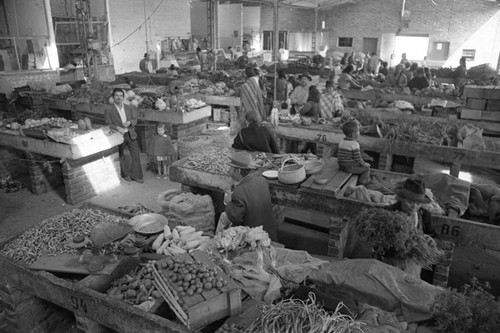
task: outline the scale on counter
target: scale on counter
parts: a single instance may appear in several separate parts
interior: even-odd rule
[[[111,274],[120,262],[118,258],[115,254],[109,255],[103,254],[99,254],[99,250],[110,243],[121,240],[125,237],[132,231],[133,227],[126,223],[109,223],[103,222],[94,227],[90,234],[90,238],[79,235],[75,236],[71,241],[67,243],[67,247],[77,249],[78,255],[68,254],[48,255],[40,258],[30,266],[30,269],[64,273],[81,274]],[[91,253],[84,252],[90,245]],[[129,250],[128,253],[133,252]]]

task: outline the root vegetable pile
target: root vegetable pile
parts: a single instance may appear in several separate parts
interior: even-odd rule
[[[226,148],[212,147],[204,150],[203,152],[191,155],[188,159],[184,166],[186,167],[218,174],[228,174],[230,168],[228,164],[230,161],[230,150]]]
[[[137,305],[151,299],[158,299],[162,297],[154,285],[153,266],[153,262],[148,262],[148,263],[138,268],[130,274],[128,274],[117,280],[113,281],[112,286],[105,292],[109,295],[118,299],[123,300],[134,305]]]
[[[196,231],[196,229],[190,226],[178,226],[171,230],[167,224],[164,228],[164,232],[158,235],[156,239],[152,245],[152,249],[158,254],[162,254],[170,256],[181,254],[197,249],[204,250],[209,237],[207,236],[202,236],[203,232],[201,231]]]
[[[119,223],[122,218],[102,212],[98,210],[86,209],[74,209],[70,211],[44,220],[39,224],[28,230],[5,245],[0,251],[0,253],[16,260],[30,265],[43,255],[67,253],[76,254],[76,250],[66,247],[65,244],[70,241],[77,235],[89,236],[91,231],[94,226],[101,222],[106,222]],[[117,243],[112,243],[110,250],[117,250]]]
[[[212,268],[205,264],[198,262],[184,262],[174,261],[175,259],[168,259],[160,264],[161,268],[167,272],[163,275],[167,277],[169,285],[173,292],[174,296],[178,296],[182,297],[187,296],[191,296],[202,293],[204,290],[221,289],[228,284],[228,281],[222,277],[218,276],[218,271],[216,267]]]
[[[363,333],[362,327],[363,323],[355,321],[352,317],[339,313],[344,306],[341,302],[333,314],[319,307],[316,303],[314,294],[310,293],[309,298],[305,301],[297,299],[286,299],[276,304],[264,305],[261,311],[261,315],[250,326],[245,332],[252,333],[288,332],[329,333],[342,333],[346,332],[355,333]]]

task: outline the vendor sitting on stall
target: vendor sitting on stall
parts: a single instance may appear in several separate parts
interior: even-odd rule
[[[415,227],[423,231],[424,233],[434,237],[436,234],[431,223],[431,213],[427,210],[422,208],[422,204],[430,203],[431,200],[426,196],[424,183],[419,179],[410,178],[406,179],[406,180],[401,188],[396,190],[397,198],[397,202],[389,208],[391,209],[406,213],[411,216],[412,222]]]
[[[237,182],[232,193],[230,202],[227,205],[225,211],[220,216],[216,230],[217,233],[228,227],[241,225],[251,227],[257,227],[262,225],[263,229],[267,232],[273,241],[277,241],[278,224],[274,218],[271,199],[268,182],[263,177],[260,172],[255,172],[258,166],[253,163],[251,154],[245,152],[234,152],[230,158],[230,173],[232,178]]]
[[[175,70],[175,65],[173,64],[172,63],[166,73],[167,76],[179,76],[179,75],[176,69]]]
[[[255,112],[245,112],[245,118],[248,123],[248,127],[241,129],[234,139],[232,147],[236,149],[272,153],[279,154],[280,152],[274,136],[267,127],[262,127],[258,121]]]
[[[338,87],[343,90],[352,89],[360,89],[363,87],[350,75],[354,72],[354,68],[350,63],[342,72],[342,73],[339,77],[338,83]]]
[[[385,82],[385,86],[391,87],[395,88],[396,93],[402,93],[405,88],[407,85],[408,81],[407,77],[403,72],[403,67],[402,65],[398,65],[395,67],[395,71],[387,76]]]
[[[293,109],[291,113],[294,114],[303,106],[307,103],[308,98],[309,94],[309,84],[312,80],[311,76],[307,74],[303,74],[299,76],[300,85],[295,88],[290,95],[291,104]]]
[[[408,87],[410,88],[412,92],[414,92],[425,89],[429,87],[429,83],[426,77],[425,76],[424,68],[419,67],[416,71],[416,76],[411,79],[408,83]]]

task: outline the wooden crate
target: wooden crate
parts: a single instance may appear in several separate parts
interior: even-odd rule
[[[210,290],[205,289],[199,294],[180,296],[179,304],[186,315],[188,319],[188,326],[190,330],[194,330],[223,318],[240,314],[242,309],[241,294],[241,289],[214,263],[202,251],[195,251],[190,254],[179,254],[172,258],[158,261],[159,267],[162,267],[162,263],[172,259],[177,262],[192,262],[197,261],[208,266],[211,269],[217,269],[217,277],[220,277],[228,282],[226,285],[219,289],[214,288]],[[168,278],[173,271],[165,268],[158,268],[159,272],[161,273],[163,278],[172,289],[175,287],[175,283]],[[178,305],[172,304],[167,300],[171,308]]]
[[[498,86],[487,86],[483,87],[484,92],[483,94],[485,99],[500,100],[500,87]]]
[[[500,111],[500,100],[497,100],[491,99],[487,101],[486,110],[489,111]]]
[[[486,99],[467,98],[466,108],[481,110],[484,110],[486,106]]]
[[[474,109],[463,108],[461,111],[460,117],[461,119],[480,120],[482,119],[482,115],[483,111]]]
[[[463,96],[467,98],[485,98],[484,95],[484,91],[483,87],[471,85],[467,85],[464,89]]]

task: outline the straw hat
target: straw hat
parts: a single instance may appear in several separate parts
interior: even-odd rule
[[[235,168],[244,169],[257,169],[258,165],[254,163],[252,157],[249,153],[243,152],[236,152],[231,155],[229,165]]]
[[[403,187],[395,190],[396,194],[402,197],[415,202],[424,203],[428,203],[431,201],[425,194],[425,185],[421,180],[408,178],[403,185]]]

